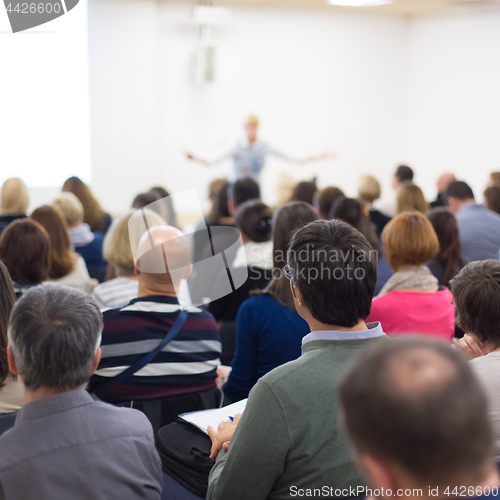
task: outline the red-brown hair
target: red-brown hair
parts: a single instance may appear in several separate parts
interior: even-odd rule
[[[384,246],[385,257],[390,267],[395,271],[404,266],[419,266],[431,259],[436,255],[439,249],[439,242],[435,231],[429,220],[420,212],[404,212],[398,215],[387,224],[382,233],[382,242]]]
[[[47,280],[50,266],[50,242],[49,237],[45,229],[37,222],[29,218],[16,220],[7,226],[0,236],[0,256],[10,274],[12,280],[16,282],[20,285],[35,285]]]
[[[30,217],[41,225],[47,232],[49,236],[51,247],[51,251],[49,277],[52,279],[58,279],[63,277],[70,273],[75,268],[76,262],[70,246],[70,240],[66,221],[64,216],[59,208],[45,205],[34,210]]]

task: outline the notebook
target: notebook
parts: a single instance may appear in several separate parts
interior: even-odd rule
[[[245,410],[247,399],[238,402],[221,408],[186,413],[179,415],[179,418],[195,426],[207,434],[208,434],[207,427],[212,426],[217,431],[219,424],[223,421],[227,421],[230,417],[234,417],[236,414],[241,413]]]

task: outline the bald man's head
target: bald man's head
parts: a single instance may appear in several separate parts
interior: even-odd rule
[[[437,186],[439,194],[440,193],[444,193],[451,182],[456,181],[456,176],[452,173],[443,173],[439,178],[437,182]]]
[[[359,356],[341,382],[339,390],[345,426],[359,456],[371,456],[385,463],[396,464],[418,483],[441,484],[456,477],[481,476],[484,472],[486,464],[491,464],[492,450],[491,432],[488,420],[486,398],[468,365],[460,355],[443,342],[420,339],[402,338],[380,341]]]
[[[173,226],[157,226],[150,229],[141,237],[135,263],[136,272],[139,276],[139,282],[154,282],[155,284],[176,285],[183,279],[188,277],[192,270],[191,259],[191,248],[189,243],[181,231],[174,227]]]

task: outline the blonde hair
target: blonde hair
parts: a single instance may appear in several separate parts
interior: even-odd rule
[[[256,115],[252,114],[248,114],[245,121],[245,126],[253,126],[251,125],[258,126],[259,124],[259,119]]]
[[[79,218],[84,216],[84,212],[83,207],[81,203],[77,197],[73,194],[68,192],[63,192],[60,196],[53,200],[52,206],[59,208],[63,214],[66,220],[67,224],[69,228],[74,227],[78,221]]]
[[[409,211],[417,211],[422,213],[426,213],[429,207],[426,201],[422,191],[420,188],[411,182],[406,182],[401,184],[397,191],[397,214]]]
[[[104,240],[103,249],[104,258],[110,263],[120,269],[126,271],[133,271],[134,267],[134,256],[137,252],[141,238],[145,232],[143,219],[137,217],[131,218],[138,210],[129,210],[125,215],[113,222]],[[163,226],[167,225],[164,219],[158,214],[150,209],[144,208],[143,210],[148,222],[149,227]],[[129,222],[131,226],[129,229]]]
[[[372,203],[381,196],[381,187],[379,181],[374,177],[370,175],[366,175],[361,177],[360,181],[358,194],[359,198],[362,202]]]
[[[20,178],[14,177],[6,180],[2,186],[0,194],[0,215],[16,215],[25,214],[28,208],[29,201],[27,188],[24,182]]]

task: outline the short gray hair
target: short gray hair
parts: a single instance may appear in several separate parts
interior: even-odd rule
[[[71,390],[86,384],[90,377],[96,351],[99,346],[103,327],[102,315],[98,307],[88,294],[63,285],[51,284],[43,284],[28,291],[19,300],[12,311],[8,328],[8,340],[14,356],[18,372],[22,376],[24,384],[30,392],[43,388],[61,391]]]

